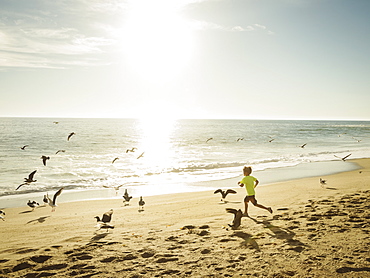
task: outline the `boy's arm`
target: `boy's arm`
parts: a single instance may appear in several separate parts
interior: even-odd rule
[[[253,187],[257,187],[258,183],[259,185],[259,180],[256,180],[255,182],[255,186]]]
[[[241,188],[242,187],[245,185],[239,181],[238,184]]]

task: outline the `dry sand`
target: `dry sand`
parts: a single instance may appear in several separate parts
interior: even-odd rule
[[[138,198],[132,199],[129,206],[124,206],[122,200],[115,199],[107,200],[61,203],[53,213],[50,207],[40,207],[32,211],[27,207],[5,209],[5,221],[1,221],[0,277],[203,277],[370,277],[369,231],[370,203],[370,159],[353,160],[363,169],[322,177],[328,181],[323,189],[320,184],[319,177],[295,180],[257,187],[257,198],[260,203],[273,208],[273,213],[250,206],[250,217],[244,217],[238,230],[233,230],[227,225],[232,223],[233,215],[225,212],[225,208],[243,209],[244,188],[236,188],[237,194],[227,196],[228,203],[223,203],[213,191],[146,197],[144,211],[138,212]],[[97,230],[94,216],[100,216],[111,208],[114,210],[112,224],[116,228],[108,230]]]

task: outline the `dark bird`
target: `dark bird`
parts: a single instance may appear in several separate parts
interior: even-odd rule
[[[320,179],[320,183],[322,188],[324,185],[326,185],[326,180],[325,180],[321,178]]]
[[[308,144],[306,143],[304,144],[298,147],[303,148]]]
[[[117,157],[113,159],[112,164],[117,160],[120,158],[118,157]]]
[[[110,223],[111,219],[112,219],[113,209],[108,210],[110,211],[104,213],[101,219],[100,218],[99,216],[95,216],[94,218],[96,218],[97,222],[106,223]]]
[[[29,174],[28,178],[24,178],[25,180],[23,184],[19,185],[16,189],[17,191],[21,186],[34,182],[38,181],[33,179],[33,178],[35,174],[38,171],[36,170],[34,171],[33,172]]]
[[[47,193],[46,198],[47,196],[49,206],[53,207],[52,208],[52,212],[54,212],[57,206],[56,201],[57,197],[61,194],[64,188],[61,188],[54,194],[53,199],[52,201],[48,195]]]
[[[226,202],[226,200],[225,200],[227,195],[230,194],[234,194],[238,193],[236,191],[231,189],[226,189],[228,190],[224,191],[221,189],[217,189],[214,193],[214,194],[221,193],[222,199],[221,197],[221,201]]]
[[[65,152],[65,150],[59,150],[54,154],[57,154],[61,152]]]
[[[127,148],[126,153],[131,152],[136,152],[134,151],[138,148],[132,147],[134,148],[128,149]]]
[[[138,159],[142,158],[144,156],[144,152],[140,154],[137,158]]]
[[[0,220],[1,218],[4,222],[5,220],[5,212],[2,210],[0,210]]]
[[[48,204],[49,202],[49,198],[48,200],[47,195],[44,195],[43,199],[44,205]]]
[[[144,210],[145,201],[143,200],[142,196],[140,196],[139,205],[139,212]]]
[[[28,206],[32,208],[32,212],[36,207],[40,206],[38,205],[40,204],[35,201],[32,201],[31,203],[30,199],[27,203]]]
[[[43,155],[41,158],[43,162],[44,166],[46,166],[46,160],[49,160],[51,158]]]
[[[226,210],[228,213],[232,213],[234,214],[234,218],[232,224],[227,224],[233,229],[237,229],[239,228],[241,224],[241,220],[243,216],[243,213],[241,209],[237,210],[232,208],[226,208]]]
[[[19,147],[21,148],[19,149],[26,150],[24,149],[30,145],[25,145],[23,147]]]
[[[343,161],[344,161],[352,154],[349,154],[344,157],[342,157],[342,158],[335,155],[334,156],[341,159]]]
[[[206,144],[207,143],[214,138],[211,138],[213,137],[209,138],[206,140]]]
[[[355,140],[358,142],[358,143],[362,141],[361,139],[358,139],[354,137],[351,138]]]
[[[72,136],[75,135],[75,132],[73,132],[69,134],[67,138],[67,141],[69,141]]]
[[[131,200],[132,196],[129,196],[127,189],[125,189],[125,192],[123,196],[124,200],[123,203],[124,201],[125,206],[129,205],[129,201]]]
[[[242,140],[244,140],[244,138],[238,138],[236,141],[238,142]]]
[[[57,121],[52,122],[55,124],[59,124],[59,122]]]
[[[276,139],[273,138],[268,141],[270,143]]]

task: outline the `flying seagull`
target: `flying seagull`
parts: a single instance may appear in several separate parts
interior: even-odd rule
[[[29,146],[30,145],[25,145],[21,147],[20,148],[20,149],[25,150],[25,148]]]
[[[36,207],[40,206],[38,205],[40,204],[35,201],[32,201],[31,203],[30,199],[27,203],[28,206],[32,208],[32,212]]]
[[[304,148],[307,144],[307,143],[304,144],[299,146],[300,148]]]
[[[241,224],[241,219],[243,215],[243,214],[241,209],[237,210],[232,208],[226,208],[226,212],[235,214],[234,215],[234,218],[232,224],[227,224],[234,230],[239,228]]]
[[[54,212],[57,206],[56,201],[57,197],[63,192],[61,191],[65,188],[61,188],[54,194],[53,199],[52,201],[48,195],[47,193],[46,198],[47,196],[49,206],[53,207],[52,208],[52,212]]]
[[[46,160],[49,160],[51,158],[43,155],[41,158],[43,162],[44,166],[46,166]]]
[[[60,152],[65,152],[65,150],[59,150],[54,154],[58,154]]]
[[[144,152],[140,154],[137,158],[138,159],[142,158],[144,156]]]
[[[224,191],[221,189],[217,189],[214,193],[214,194],[221,193],[222,199],[221,197],[221,201],[226,202],[226,200],[225,199],[228,194],[234,194],[238,193],[236,191],[231,189],[226,189],[228,190]]]
[[[75,132],[73,132],[69,134],[67,140],[68,142],[72,136],[75,135]]]
[[[117,157],[113,159],[112,164],[117,160],[120,158],[118,157]]]
[[[123,196],[124,200],[123,203],[124,201],[125,206],[129,205],[129,201],[131,200],[132,196],[129,196],[127,189],[125,189],[125,192]]]
[[[48,200],[47,195],[44,195],[43,199],[44,205],[48,204],[49,202],[49,198]]]
[[[211,138],[213,137],[209,138],[206,140],[206,144],[207,143],[214,138]]]
[[[138,148],[132,147],[134,148],[128,149],[127,148],[126,153],[131,152],[136,152],[134,151]]]
[[[142,197],[143,196],[140,196],[139,205],[139,212],[143,211],[144,209],[145,202]]]
[[[334,156],[341,159],[343,161],[344,161],[352,154],[349,154],[344,157],[342,157],[342,158],[335,155]]]
[[[35,174],[38,171],[36,170],[34,171],[33,172],[29,174],[28,178],[24,178],[25,180],[23,184],[19,185],[16,189],[17,191],[21,186],[34,182],[38,181],[33,179],[33,178]]]
[[[238,138],[237,141],[238,142],[242,140],[244,140],[244,138]]]

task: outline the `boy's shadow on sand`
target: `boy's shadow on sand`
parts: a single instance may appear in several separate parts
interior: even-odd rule
[[[242,238],[244,240],[241,244],[241,246],[250,246],[258,251],[260,251],[260,250],[259,246],[257,242],[253,237],[252,235],[241,231],[237,231],[231,236],[236,236]]]
[[[248,217],[253,221],[258,224],[261,224],[272,232],[272,236],[276,238],[281,240],[285,240],[287,244],[291,246],[290,250],[293,250],[299,252],[303,251],[305,244],[298,240],[294,239],[295,233],[288,229],[285,229],[272,224],[271,222],[267,220],[259,221],[251,217]]]

